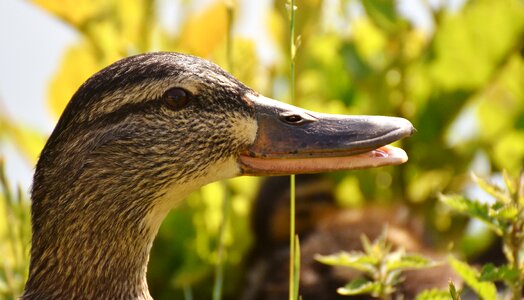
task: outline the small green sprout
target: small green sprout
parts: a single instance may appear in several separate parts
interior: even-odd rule
[[[365,277],[361,277],[351,281],[343,287],[339,288],[337,292],[343,295],[357,295],[368,294],[381,299],[390,299],[396,290],[396,286],[402,281],[402,272],[407,270],[424,268],[436,265],[433,261],[420,255],[407,253],[402,249],[392,251],[392,246],[387,240],[385,230],[376,240],[372,242],[365,236],[361,237],[363,247],[363,251],[341,252],[337,254],[329,255],[318,255],[314,258],[320,262],[328,265],[339,266],[344,266],[356,269],[364,273]]]

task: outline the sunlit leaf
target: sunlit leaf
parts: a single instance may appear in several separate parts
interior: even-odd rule
[[[409,198],[410,199],[415,202],[420,202],[433,196],[444,188],[448,184],[451,179],[452,175],[449,170],[442,169],[442,170],[437,169],[425,172],[419,175],[416,180],[409,182],[408,190]]]
[[[492,217],[493,213],[489,205],[487,204],[481,203],[478,201],[468,199],[461,195],[440,195],[439,199],[447,205],[461,213],[465,214],[471,217],[474,217],[485,223],[492,229],[500,236],[504,233],[504,224],[501,224],[495,221],[496,219]]]
[[[491,211],[490,212],[490,216],[497,219],[501,222],[508,222],[508,223],[512,221],[517,217],[519,213],[519,209],[516,207],[511,205],[507,205],[497,210]]]
[[[396,5],[395,1],[385,0],[366,0],[361,2],[365,9],[367,14],[376,25],[382,29],[389,32],[393,32],[400,25],[398,15],[396,9]]]
[[[359,183],[357,177],[347,176],[337,185],[336,190],[336,198],[342,205],[347,207],[356,206],[362,204],[365,200],[360,189]]]
[[[430,290],[426,290],[420,293],[416,296],[415,300],[449,300],[450,296],[450,295],[449,291],[436,289],[432,289]]]
[[[521,33],[524,26],[524,4],[518,0],[503,0],[495,2],[486,0],[468,2],[462,11],[445,15],[442,19],[439,29],[436,33],[434,45],[435,56],[430,67],[430,71],[435,82],[447,90],[476,88],[485,83],[499,62],[512,48],[516,40],[521,38]]]
[[[481,271],[480,280],[485,281],[498,281],[515,282],[519,277],[519,271],[515,269],[508,265],[503,265],[499,267],[494,266],[494,265],[490,263],[485,265],[484,265]]]
[[[522,162],[524,162],[524,131],[513,131],[506,134],[499,139],[495,146],[494,151],[494,158],[496,163],[502,168],[504,168],[514,172],[518,171],[522,166]]]
[[[91,46],[87,44],[81,44],[69,48],[63,57],[58,70],[55,74],[50,84],[49,93],[49,105],[54,116],[58,118],[73,95],[83,82],[101,68],[94,52]]]
[[[511,203],[511,200],[509,196],[506,191],[501,188],[497,185],[489,182],[478,176],[472,173],[472,177],[475,183],[486,192],[493,196],[494,197],[499,201],[503,203]]]
[[[49,12],[66,21],[74,26],[80,26],[89,19],[94,17],[99,14],[110,9],[112,1],[100,0],[32,0],[32,2]]]
[[[349,283],[343,287],[337,289],[337,293],[344,295],[353,295],[368,294],[372,294],[380,289],[380,284],[376,282],[370,281],[364,278],[358,278],[353,280]]]
[[[265,13],[265,16],[268,34],[271,39],[276,45],[280,45],[287,37],[286,35],[288,30],[287,25],[283,22],[285,21],[276,9],[272,9]],[[280,56],[283,54],[279,52]]]
[[[183,25],[180,35],[179,44],[179,48],[185,52],[204,57],[208,57],[216,48],[218,46],[225,41],[227,30],[227,13],[225,4],[218,0],[217,2],[208,7],[203,11],[190,16]]]
[[[361,271],[373,273],[378,262],[377,258],[357,252],[341,252],[337,254],[327,255],[316,255],[315,259],[320,262],[329,265],[340,266],[344,266],[354,268]]]
[[[497,299],[497,293],[495,285],[491,282],[484,282],[479,280],[480,273],[475,269],[467,264],[457,259],[450,257],[450,264],[452,267],[464,280],[480,297],[481,299],[488,300]]]
[[[150,50],[149,47],[149,39],[153,33],[153,30],[155,26],[154,1],[146,0],[135,0],[131,1],[127,0],[116,0],[115,6],[116,6],[114,23],[118,26],[118,36],[116,37],[120,41],[121,47],[125,47],[128,51],[136,49],[135,52],[142,52]],[[125,26],[120,25],[125,23]]]
[[[383,32],[367,19],[363,18],[354,22],[353,27],[353,37],[358,53],[367,61],[365,62],[376,69],[380,69],[384,67],[387,61],[384,53],[387,42],[386,37]]]
[[[399,270],[416,269],[425,268],[434,265],[431,260],[421,255],[415,254],[407,254],[403,252],[397,251],[388,256],[386,260],[386,268],[391,271],[395,270]]]
[[[25,157],[31,165],[35,164],[39,154],[43,148],[47,138],[44,134],[33,128],[30,128],[21,124],[17,124],[7,118],[8,117],[0,115],[0,138],[4,136],[9,140],[12,141]]]

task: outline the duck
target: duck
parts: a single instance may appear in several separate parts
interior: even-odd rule
[[[29,274],[21,299],[151,299],[146,279],[147,266],[151,247],[160,225],[168,212],[180,204],[189,193],[208,183],[237,176],[266,176],[326,172],[402,164],[407,160],[407,155],[402,149],[389,145],[397,140],[410,136],[414,131],[412,124],[403,118],[379,116],[350,116],[316,113],[265,97],[245,85],[215,64],[202,58],[176,52],[154,52],[127,57],[107,66],[82,84],[69,101],[44,147],[36,164],[31,191],[31,217],[32,231]]]
[[[305,174],[296,176],[296,232],[300,239],[300,270],[299,293],[303,299],[334,300],[349,297],[337,293],[337,289],[364,275],[357,270],[342,266],[330,266],[323,264],[315,258],[319,255],[329,255],[343,252],[363,251],[362,236],[366,236],[371,242],[383,235],[393,251],[401,249],[409,253],[416,253],[439,263],[429,268],[409,270],[404,271],[393,295],[393,299],[414,299],[424,290],[438,289],[447,290],[450,279],[458,286],[462,286],[462,280],[449,264],[443,262],[447,254],[435,249],[427,240],[422,219],[412,213],[408,207],[402,204],[368,203],[358,207],[343,207],[336,201],[334,179],[322,174]],[[264,179],[255,200],[251,220],[251,226],[254,238],[254,244],[246,262],[244,283],[238,298],[244,300],[256,300],[285,299],[287,295],[287,262],[289,258],[289,178],[281,176]],[[350,299],[377,299],[368,295],[357,295]]]

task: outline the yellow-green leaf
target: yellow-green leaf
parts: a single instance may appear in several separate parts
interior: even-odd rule
[[[202,57],[208,57],[216,48],[218,46],[225,41],[227,30],[227,13],[225,4],[221,2],[216,2],[205,10],[197,14],[190,16],[188,20],[184,23],[180,36],[179,43],[180,50]]]
[[[52,114],[58,118],[69,101],[81,84],[102,67],[98,63],[92,47],[88,44],[83,43],[72,47],[67,50],[63,57],[58,70],[55,74],[50,84],[49,95],[48,101]]]
[[[47,11],[74,26],[80,26],[87,20],[106,10],[110,7],[112,1],[102,0],[33,0],[34,3]]]

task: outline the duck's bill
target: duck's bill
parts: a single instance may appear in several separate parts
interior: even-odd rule
[[[256,140],[238,159],[243,175],[273,175],[300,174],[359,169],[401,164],[409,160],[405,151],[389,144],[411,135],[414,131],[412,124],[403,118],[376,116],[349,116],[314,113],[261,96],[248,95],[246,100],[252,102],[255,108],[258,126]]]

